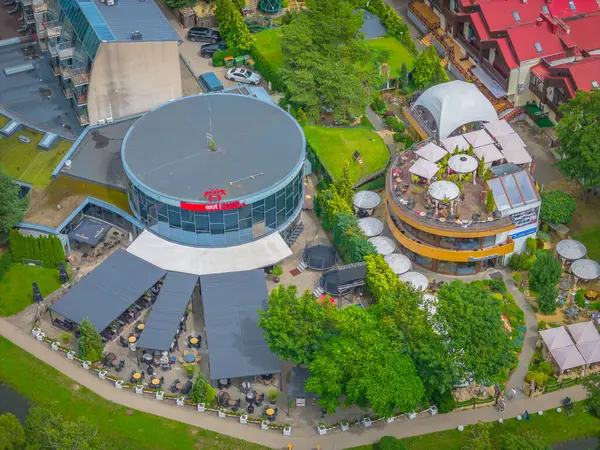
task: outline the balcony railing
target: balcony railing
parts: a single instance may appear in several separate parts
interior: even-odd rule
[[[62,91],[65,97],[68,98],[72,98],[73,96],[73,90],[70,88],[63,88]]]
[[[535,81],[530,81],[529,86],[529,90],[535,94],[542,102],[546,101],[545,95],[543,91],[543,86],[541,91],[538,87],[538,83],[533,82]]]
[[[508,78],[504,77],[487,59],[483,58],[480,60],[480,64],[488,74],[506,90],[508,89]]]
[[[60,73],[64,81],[65,80],[69,80],[71,77],[71,73],[69,68],[67,67],[60,67]]]
[[[89,84],[89,72],[88,70],[84,68],[79,68],[81,69],[72,69],[71,72],[71,80],[74,86],[82,86],[88,84]]]
[[[60,36],[61,32],[61,26],[59,21],[54,21],[46,23],[46,34],[48,38],[49,39],[56,38]]]
[[[58,45],[58,55],[61,60],[68,59],[72,58],[74,54],[75,48],[71,43],[62,43]]]
[[[455,37],[465,48],[470,55],[476,60],[478,61],[479,59],[479,50],[473,45],[469,42],[467,38],[460,34],[457,34]]]
[[[77,95],[76,100],[77,105],[79,106],[83,106],[87,104],[87,99],[88,95],[86,92],[85,94]]]
[[[422,5],[422,7],[428,7],[424,3],[418,2],[414,2],[409,5],[409,9],[428,29],[431,32],[437,29],[440,25],[440,20],[432,21],[426,18],[425,15],[420,12],[415,5]]]
[[[35,17],[33,13],[28,13],[23,15],[23,20],[24,20],[26,24],[30,25],[35,23]]]
[[[78,118],[78,120],[82,126],[88,126],[89,124],[89,118],[87,114],[81,114],[77,116]]]
[[[32,5],[34,14],[38,14],[46,12],[48,9],[48,5],[45,1],[41,0],[34,0]]]
[[[51,64],[51,68],[54,75],[54,76],[58,76],[62,73],[61,72],[59,67],[54,65],[55,64]],[[49,45],[49,49],[52,50],[52,49]],[[52,54],[52,51],[51,52]]]

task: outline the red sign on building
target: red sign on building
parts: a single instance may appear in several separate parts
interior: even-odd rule
[[[192,211],[220,211],[237,209],[246,206],[245,203],[238,201],[221,203],[222,198],[227,195],[226,190],[214,188],[204,192],[204,196],[211,204],[201,204],[184,202],[180,202],[180,209]]]

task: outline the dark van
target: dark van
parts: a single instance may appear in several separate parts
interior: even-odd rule
[[[214,92],[218,92],[223,91],[224,87],[217,77],[213,72],[207,72],[199,76],[199,81],[202,87],[207,93]]]

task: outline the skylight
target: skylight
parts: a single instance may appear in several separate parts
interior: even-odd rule
[[[513,17],[516,22],[520,22],[521,20],[521,19],[518,12],[517,11],[513,11],[512,13]]]
[[[569,1],[569,6],[572,11],[575,11],[576,9],[576,7],[573,1]]]
[[[592,84],[593,88],[599,88],[599,85],[598,81],[594,80],[592,80]]]
[[[543,4],[541,8],[544,14],[550,14],[549,10],[547,6],[547,5]]]
[[[538,53],[542,53],[543,50],[541,44],[538,42],[534,42],[534,46],[536,50]]]

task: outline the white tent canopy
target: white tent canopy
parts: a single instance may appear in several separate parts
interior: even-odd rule
[[[600,340],[596,341],[590,341],[584,342],[577,344],[577,348],[583,357],[587,364],[597,363],[600,362]]]
[[[573,346],[574,344],[571,338],[564,327],[558,327],[539,331],[541,332],[538,333],[549,350],[556,349],[563,347]]]
[[[410,167],[409,172],[413,174],[429,180],[437,174],[439,170],[438,166],[434,163],[427,160],[423,158],[420,158]]]
[[[465,134],[463,136],[469,144],[471,144],[474,148],[486,146],[494,143],[494,141],[490,135],[484,130],[480,128],[480,130],[473,131]]]
[[[403,254],[397,253],[391,253],[393,254],[385,255],[384,259],[390,267],[393,272],[398,275],[401,275],[407,272],[411,269],[412,264],[409,258]]]
[[[429,143],[415,152],[417,155],[431,162],[435,163],[443,158],[447,153],[443,148],[433,143]]]
[[[461,81],[452,81],[445,83],[439,84],[428,89],[418,98],[413,107],[422,106],[430,112],[438,127],[440,139],[446,138],[459,127],[469,123],[481,121],[487,122],[499,120],[497,114],[493,106],[474,84]]]
[[[551,354],[561,371],[567,370],[573,368],[580,367],[586,364],[584,359],[575,345],[570,345],[570,346],[553,349],[549,350]]]
[[[576,344],[592,341],[600,341],[600,335],[597,330],[592,321],[588,321],[586,322],[577,323],[566,326],[568,330]]]
[[[461,174],[474,172],[478,166],[477,160],[473,157],[468,155],[463,154],[459,154],[453,156],[449,158],[448,163],[448,167],[454,171]]]
[[[448,152],[453,153],[458,146],[458,151],[467,151],[470,145],[469,144],[462,135],[452,137],[448,137],[440,141],[443,146]]]
[[[496,120],[498,121],[489,122],[485,124],[485,128],[493,137],[497,138],[498,136],[502,136],[516,133],[514,130],[505,120]]]
[[[370,241],[376,249],[377,253],[385,256],[390,254],[396,251],[397,247],[395,242],[391,238],[383,236],[379,236],[368,239],[369,243]]]
[[[128,247],[127,251],[165,270],[200,275],[244,271],[262,268],[276,264],[292,254],[290,249],[279,233],[275,232],[255,241],[236,246],[220,248],[204,248],[182,245],[165,240],[146,230]]]
[[[361,209],[368,210],[374,209],[381,203],[381,199],[377,193],[372,191],[360,191],[355,193],[353,198],[354,206]]]
[[[571,264],[571,272],[577,277],[583,280],[594,280],[600,277],[600,264],[593,260],[587,259],[579,259]]]
[[[490,163],[504,159],[504,156],[493,143],[488,145],[482,146],[474,149],[474,153],[479,160],[484,159],[485,163]]]
[[[429,195],[434,199],[439,201],[446,200],[454,200],[460,195],[460,191],[458,187],[455,183],[449,181],[444,180],[440,181],[437,181],[431,184],[428,190]]]
[[[408,272],[399,276],[399,278],[402,282],[410,284],[416,289],[420,291],[425,291],[428,286],[428,281],[426,276],[420,273],[416,272]]]
[[[367,237],[372,237],[379,236],[383,232],[384,226],[383,222],[377,218],[371,217],[365,217],[367,218],[362,218],[358,220],[359,227],[360,227]]]
[[[587,250],[584,244],[578,241],[570,239],[563,239],[557,244],[556,249],[559,256],[568,260],[577,260],[582,258],[587,254]]]
[[[521,147],[528,147],[518,134],[514,133],[510,134],[498,136],[495,138],[503,150],[510,147],[514,146]]]
[[[532,162],[532,158],[526,148],[522,146],[517,146],[505,147],[503,146],[502,150],[502,154],[503,154],[508,163],[518,164],[527,164]]]

